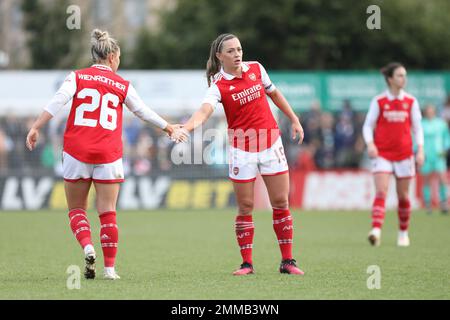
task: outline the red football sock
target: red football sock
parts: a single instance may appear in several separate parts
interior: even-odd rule
[[[399,200],[398,210],[399,226],[399,227],[401,231],[407,231],[408,229],[411,212],[411,207],[409,199],[405,199],[403,200]]]
[[[243,216],[241,215],[237,215],[235,221],[235,229],[236,235],[242,258],[244,263],[246,262],[252,264],[252,252],[254,232],[254,224],[252,220],[252,215],[247,215]]]
[[[70,211],[69,213],[70,225],[71,229],[77,240],[81,246],[83,248],[90,243],[92,246],[91,235],[91,231],[89,221],[85,210],[77,208]]]
[[[100,239],[103,253],[104,257],[104,263],[105,267],[114,267],[116,254],[117,254],[118,236],[118,228],[116,222],[116,211],[108,211],[100,214],[100,221],[101,225],[100,232]]]
[[[383,194],[377,194],[373,203],[372,210],[372,228],[379,228],[381,229],[383,225],[385,217],[385,195]]]
[[[292,254],[293,232],[293,221],[289,209],[279,209],[273,208],[273,227],[276,234],[281,252],[282,260],[292,259]]]

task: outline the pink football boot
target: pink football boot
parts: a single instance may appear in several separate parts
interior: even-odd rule
[[[242,275],[253,274],[254,272],[254,270],[252,264],[245,262],[242,264],[241,264],[240,268],[233,272],[233,275]]]
[[[292,259],[287,259],[289,260],[284,260],[281,262],[280,269],[279,268],[280,273],[294,274],[299,275],[304,275],[304,272],[298,268],[296,264],[296,260]]]

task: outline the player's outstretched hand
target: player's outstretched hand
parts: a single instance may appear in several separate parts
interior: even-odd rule
[[[27,148],[31,151],[35,148],[37,141],[39,137],[39,131],[33,128],[31,128],[27,136],[26,140],[26,144]]]
[[[172,136],[172,139],[177,143],[183,142],[187,142],[189,139],[189,132],[185,129],[183,125],[179,124],[175,124],[177,125],[174,125],[175,131]]]
[[[187,142],[189,138],[189,133],[186,129],[185,130],[181,124],[176,124],[174,125],[168,124],[168,126],[163,130],[167,133],[171,140],[177,142],[175,143],[183,142]]]
[[[298,144],[302,144],[304,137],[304,131],[300,123],[301,122],[295,121],[297,122],[293,122],[291,127],[292,131],[292,138],[295,139],[297,138],[297,133],[299,137],[299,141]]]

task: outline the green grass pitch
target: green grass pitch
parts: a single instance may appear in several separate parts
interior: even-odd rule
[[[368,212],[294,211],[294,256],[306,274],[302,277],[278,274],[280,256],[272,226],[271,213],[267,211],[255,212],[254,262],[256,274],[243,277],[235,277],[230,274],[241,262],[233,228],[235,210],[150,211],[118,212],[119,250],[116,268],[122,279],[115,282],[101,279],[103,262],[99,245],[99,222],[92,210],[89,214],[98,255],[97,271],[98,277],[94,280],[81,279],[81,288],[69,290],[66,285],[68,275],[65,270],[71,265],[83,266],[83,254],[70,231],[67,214],[62,212],[0,212],[0,299],[207,299],[395,299],[450,299],[450,217],[436,213],[430,217],[421,211],[414,211],[410,228],[411,246],[407,248],[396,248],[397,214],[388,211],[380,248],[369,247],[366,237],[370,226]],[[372,265],[380,266],[381,273],[381,288],[369,290],[367,286],[367,268]]]

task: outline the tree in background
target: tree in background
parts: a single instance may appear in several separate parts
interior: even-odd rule
[[[34,69],[47,69],[72,68],[79,65],[79,60],[82,55],[84,48],[81,43],[82,30],[69,30],[66,25],[68,1],[64,0],[60,1],[53,1],[47,5],[37,0],[22,0],[22,9],[24,13],[24,27],[28,34],[28,44],[31,54],[31,63],[30,67]]]
[[[137,44],[126,67],[137,68],[189,68],[198,69],[204,67],[208,56],[210,43],[218,34],[226,32],[234,33],[240,38],[244,48],[245,59],[250,60],[257,59],[272,69],[376,69],[392,60],[403,61],[409,68],[428,69],[450,69],[450,42],[443,39],[450,39],[450,0],[435,0],[431,1],[411,0],[382,1],[378,0],[341,0],[337,1],[317,0],[282,0],[278,1],[240,0],[219,1],[199,0],[178,0],[176,8],[162,14],[162,24],[159,32],[154,33],[144,30],[139,34]],[[369,16],[366,12],[367,6],[377,4],[381,9],[381,30],[369,30],[366,25],[366,21]]]

